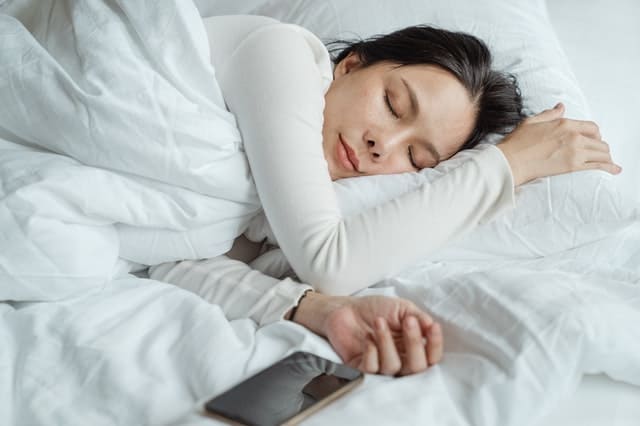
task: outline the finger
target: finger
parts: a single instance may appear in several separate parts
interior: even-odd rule
[[[584,163],[594,162],[599,163],[609,163],[614,164],[612,158],[608,152],[603,152],[591,150],[584,152]]]
[[[423,336],[419,322],[414,316],[408,316],[403,323],[403,335],[405,350],[405,355],[404,364],[402,370],[402,374],[411,374],[423,371],[427,369],[428,363]]]
[[[595,122],[591,121],[578,121],[579,130],[581,134],[592,138],[597,140],[601,140],[601,135],[599,127]]]
[[[609,144],[604,141],[589,139],[587,139],[584,143],[583,147],[589,150],[601,152],[610,153],[610,149]]]
[[[564,119],[560,124],[566,127],[571,130],[575,131],[582,135],[596,140],[600,140],[601,138],[599,127],[595,122],[591,121],[587,121],[568,119]]]
[[[576,164],[576,170],[601,169],[616,174],[621,172],[621,167],[613,161],[607,145],[603,141],[602,143],[588,139],[582,146],[579,163]],[[602,168],[603,167],[591,163],[609,164],[611,166]]]
[[[408,305],[405,316],[415,316],[419,322],[421,326],[424,326],[424,333],[426,333],[426,328],[431,325],[434,321],[432,317],[427,313],[419,308],[414,304],[412,303]]]
[[[442,359],[444,346],[443,342],[443,338],[441,326],[437,323],[434,323],[430,328],[427,337],[427,355],[429,363],[429,366],[433,365],[437,363]]]
[[[584,166],[584,170],[602,170],[611,174],[616,175],[622,172],[622,168],[618,165],[608,162],[587,162]]]
[[[380,367],[379,364],[379,358],[377,349],[375,344],[370,340],[366,338],[364,345],[363,351],[363,355],[358,369],[366,373],[374,374],[378,372]]]
[[[402,366],[401,360],[399,355],[390,330],[386,320],[380,317],[377,317],[375,323],[375,338],[378,351],[380,368],[379,370],[381,374],[388,375],[394,375],[398,373]]]
[[[537,123],[555,120],[560,118],[563,116],[565,109],[564,104],[559,103],[552,108],[543,111],[537,114],[526,119],[526,123]]]
[[[420,316],[417,316],[417,317],[421,330],[423,336],[428,336],[429,331],[435,322],[429,315],[427,320]]]

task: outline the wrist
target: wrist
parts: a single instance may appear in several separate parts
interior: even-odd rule
[[[300,301],[295,312],[295,316],[291,320],[307,328],[317,334],[324,337],[326,336],[326,321],[330,314],[334,310],[344,305],[348,298],[333,296],[329,296],[313,291],[308,291]]]
[[[496,145],[497,148],[500,149],[507,162],[511,172],[513,178],[514,186],[518,186],[530,180],[525,176],[525,171],[523,166],[517,162],[517,155],[513,153],[508,144],[503,142]]]

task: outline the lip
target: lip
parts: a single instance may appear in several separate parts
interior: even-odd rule
[[[359,161],[356,155],[354,150],[345,142],[339,133],[339,143],[337,148],[338,154],[338,160],[347,168],[359,172]]]

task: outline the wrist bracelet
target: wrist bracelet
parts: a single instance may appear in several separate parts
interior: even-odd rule
[[[289,316],[289,320],[292,321],[294,321],[295,317],[295,315],[302,301],[307,295],[308,293],[312,291],[310,288],[308,291],[307,289],[299,299],[297,305],[293,307]]]

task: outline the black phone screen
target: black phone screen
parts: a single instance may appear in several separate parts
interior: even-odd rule
[[[345,392],[362,379],[362,372],[342,364],[336,363],[307,352],[296,352],[244,381],[206,403],[205,408],[209,413],[243,424],[264,426],[277,425],[288,423],[293,424]]]

